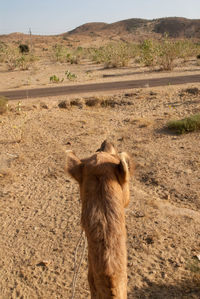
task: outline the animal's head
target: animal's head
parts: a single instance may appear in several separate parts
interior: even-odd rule
[[[113,191],[121,194],[123,198],[123,202],[124,206],[127,206],[129,202],[129,180],[132,175],[133,171],[133,165],[131,157],[125,152],[118,154],[112,143],[104,141],[101,146],[94,155],[88,158],[80,160],[72,151],[67,151],[66,164],[65,168],[72,178],[73,178],[78,182],[80,186],[81,198],[83,199],[84,197],[91,196],[96,193],[105,192],[106,194],[106,189],[112,189]]]

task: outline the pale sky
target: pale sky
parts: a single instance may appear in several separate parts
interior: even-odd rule
[[[140,18],[151,19],[174,16],[190,18],[196,19],[200,19],[200,0],[117,0],[37,0],[0,0],[0,34],[5,34],[13,32],[19,32],[28,33],[30,27],[33,34],[57,34],[66,32],[88,22],[103,22],[110,23],[131,18]]]

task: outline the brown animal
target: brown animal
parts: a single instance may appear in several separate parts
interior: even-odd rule
[[[126,153],[117,154],[117,152],[112,144],[104,141],[98,151],[93,155],[90,158],[79,160],[72,151],[67,151],[67,157],[66,168],[69,174],[79,183],[82,208],[81,222],[88,241],[88,262],[89,266],[88,277],[92,299],[108,299],[112,298],[119,299],[127,299],[127,262],[125,217],[124,208],[129,204],[129,180],[132,173],[132,162],[130,156]]]

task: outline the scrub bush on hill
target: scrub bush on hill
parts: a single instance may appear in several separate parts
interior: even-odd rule
[[[93,61],[99,64],[99,63],[103,63],[105,67],[109,68],[116,67],[124,67],[129,65],[131,58],[132,58],[137,55],[136,54],[133,49],[133,45],[128,44],[128,43],[119,42],[117,43],[110,43],[106,45],[99,48],[96,48],[90,49],[91,57],[92,61]]]
[[[158,55],[157,59],[158,61],[158,65],[159,65],[161,70],[173,70],[175,63],[174,65],[176,59],[180,57],[180,49],[176,42],[172,42],[167,39],[157,46],[158,47],[157,51]]]
[[[140,57],[139,61],[145,66],[150,67],[155,66],[157,62],[157,57],[158,53],[157,52],[158,50],[156,45],[154,41],[152,40],[144,40],[140,45],[139,57]]]
[[[15,47],[2,44],[0,46],[0,61],[1,63],[5,63],[7,66],[8,70],[12,71],[13,70],[19,69],[21,70],[25,70],[29,69],[32,64],[36,61],[36,57],[32,54],[28,53],[26,54],[22,54],[19,49]]]
[[[184,40],[186,41],[178,41],[170,40],[167,35],[161,41],[147,40],[143,41],[140,45],[140,61],[144,66],[153,67],[159,67],[160,70],[171,70],[175,67],[175,63],[177,59],[183,59],[184,61],[188,58],[194,56],[197,50],[196,45],[190,41]]]
[[[6,51],[8,46],[4,43],[2,42],[0,42],[0,63],[6,62],[5,61]]]
[[[56,44],[56,45],[52,47],[52,60],[57,62],[64,63],[78,64],[80,61],[82,49],[72,50],[70,50],[66,47],[62,45],[58,44]]]

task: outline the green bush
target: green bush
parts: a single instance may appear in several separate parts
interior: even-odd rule
[[[151,67],[156,65],[157,61],[158,52],[157,43],[151,40],[144,40],[140,45],[140,62],[144,64],[144,66]]]
[[[53,74],[50,78],[50,82],[55,83],[60,83],[64,81],[64,78],[60,79],[58,76],[54,75]]]
[[[132,58],[136,55],[133,50],[133,48],[131,45],[124,42],[120,42],[116,43],[110,43],[106,45],[99,48],[91,48],[90,50],[90,54],[93,61],[97,63],[103,63],[105,67],[109,68],[116,67],[124,67],[129,65],[131,58]]]
[[[65,73],[66,76],[68,80],[73,80],[77,78],[77,76],[69,71],[68,69]]]
[[[146,40],[140,44],[140,52],[139,56],[140,58],[140,62],[144,65],[150,67],[154,67],[156,66],[160,68],[160,70],[171,70],[174,68],[176,59],[183,59],[184,61],[188,58],[194,56],[197,50],[197,46],[190,41],[185,40],[181,41],[174,41],[169,39],[167,35],[160,41]]]
[[[70,50],[64,46],[59,44],[56,44],[56,45],[52,47],[52,57],[53,61],[59,62],[61,63],[65,63],[78,64],[80,61],[80,54],[81,50],[80,49],[73,51]]]
[[[184,119],[180,120],[176,120],[170,121],[167,125],[167,126],[169,129],[174,130],[179,134],[183,134],[188,132],[192,132],[195,131],[200,130],[200,113],[198,114],[196,114]]]

